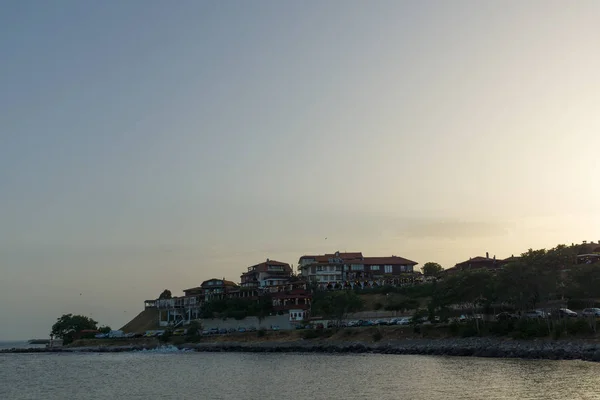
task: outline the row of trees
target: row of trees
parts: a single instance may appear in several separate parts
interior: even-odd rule
[[[503,269],[492,272],[484,269],[458,272],[444,276],[440,280],[411,287],[396,288],[384,287],[369,291],[374,293],[387,294],[387,304],[379,305],[387,310],[402,311],[414,310],[417,315],[429,314],[430,318],[437,316],[443,319],[454,313],[452,309],[458,306],[464,309],[463,313],[477,313],[494,314],[504,310],[522,313],[530,309],[541,308],[549,309],[569,305],[574,308],[594,307],[600,297],[600,266],[592,264],[577,265],[577,256],[581,251],[580,247],[559,245],[552,249],[530,250],[522,254],[517,261],[507,264]],[[363,305],[360,297],[354,291],[326,292],[313,291],[312,315],[319,315],[327,318],[341,320],[349,313],[360,311]],[[426,263],[423,268],[423,273],[427,276],[440,276],[443,267],[436,263]],[[548,319],[547,324],[555,324],[560,317],[559,313],[552,313],[553,319]],[[596,320],[592,318],[589,322],[594,332],[596,328]],[[427,310],[420,309],[424,303],[428,303]]]
[[[429,307],[431,313],[443,313],[451,305],[460,304],[473,311],[479,309],[489,313],[498,311],[503,308],[521,312],[542,306],[547,309],[554,308],[552,305],[576,304],[584,307],[592,307],[600,296],[600,266],[592,264],[586,265],[576,265],[577,246],[561,245],[549,250],[531,250],[522,254],[519,260],[511,263],[495,273],[484,270],[459,272],[449,276],[434,284],[433,296]],[[555,312],[552,317],[560,317]],[[592,322],[595,331],[595,318]]]

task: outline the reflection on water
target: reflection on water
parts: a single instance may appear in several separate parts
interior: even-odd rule
[[[133,353],[93,354],[20,354],[0,355],[0,399],[63,399],[67,398],[88,399],[185,399],[190,398],[213,399],[346,399],[556,399],[600,399],[600,364],[577,361],[546,361],[382,355],[255,354],[242,353],[139,352]]]

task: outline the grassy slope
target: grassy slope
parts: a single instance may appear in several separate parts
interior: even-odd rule
[[[155,330],[160,329],[158,322],[158,309],[146,309],[139,314],[131,321],[120,329],[126,333],[143,333],[149,330]]]

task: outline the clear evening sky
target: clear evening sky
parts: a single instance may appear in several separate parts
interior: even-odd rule
[[[46,337],[52,322],[63,313],[82,313],[117,328],[141,311],[144,299],[155,298],[166,287],[176,294],[213,276],[237,280],[246,267],[270,258],[295,264],[302,254],[360,250],[366,255],[398,255],[423,263],[436,260],[445,267],[486,252],[501,258],[533,248],[600,239],[600,23],[600,3],[596,1],[264,1],[59,1],[7,0],[0,11],[0,317],[0,339]]]

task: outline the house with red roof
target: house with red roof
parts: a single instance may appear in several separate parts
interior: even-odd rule
[[[292,269],[290,265],[286,263],[274,260],[267,259],[266,261],[249,267],[241,276],[241,287],[246,288],[263,288],[273,286],[277,286],[286,284],[292,276]]]
[[[323,284],[338,284],[350,281],[369,281],[386,279],[404,276],[415,273],[414,266],[419,263],[399,256],[369,257],[364,257],[361,252],[344,253],[338,252],[335,253],[315,256],[307,255],[300,257],[298,270],[299,269],[302,277],[315,282]]]

